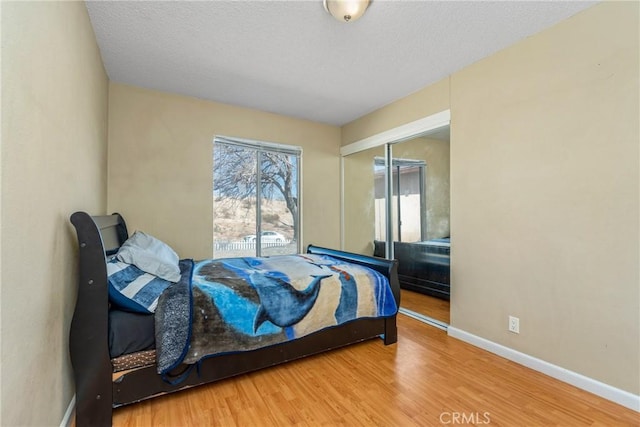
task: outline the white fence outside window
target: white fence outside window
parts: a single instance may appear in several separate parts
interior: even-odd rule
[[[257,242],[253,241],[234,241],[214,240],[214,250],[219,251],[225,251],[248,250],[255,250],[257,246]],[[287,240],[283,242],[262,242],[261,247],[264,248],[268,248],[283,247],[288,245],[293,242],[291,240]]]

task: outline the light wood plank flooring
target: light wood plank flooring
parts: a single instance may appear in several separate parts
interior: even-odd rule
[[[445,300],[404,289],[401,289],[401,307],[408,309],[417,313],[425,315],[445,323],[450,324],[450,302]]]
[[[640,414],[447,336],[445,332],[403,315],[398,315],[399,342],[385,347],[381,340],[373,340],[250,374],[116,409],[113,418],[113,426],[335,426],[429,426],[462,424],[505,426],[574,426],[587,425],[610,426],[639,426]]]

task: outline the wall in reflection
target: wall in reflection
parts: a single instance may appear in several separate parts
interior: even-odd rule
[[[384,156],[384,147],[376,147],[344,157],[344,248],[348,251],[368,255],[373,255],[373,245],[375,230],[374,163],[376,157]]]
[[[404,222],[403,241],[416,241],[450,236],[449,212],[450,201],[449,176],[449,141],[427,137],[419,137],[393,145],[393,159],[406,159],[423,161],[426,165],[425,182],[425,206],[424,218],[420,218],[420,203],[414,192],[398,195],[397,188],[394,188],[394,234],[397,241],[398,229],[398,197],[408,199],[408,203],[400,203],[402,224]],[[385,240],[384,177],[379,171],[376,176],[375,167],[375,159],[384,157],[384,147],[376,147],[344,157],[344,241],[346,250],[369,255],[373,254],[373,240]],[[426,228],[421,235],[416,229],[421,222]]]
[[[449,180],[449,144],[447,140],[441,140],[425,137],[421,137],[394,144],[392,148],[394,161],[393,219],[395,241],[413,242],[448,237],[450,233],[449,216],[450,197]],[[384,171],[381,171],[376,180],[375,202],[376,210],[375,236],[377,240],[386,240],[384,224],[386,220],[384,205]],[[424,173],[420,181],[420,163],[424,165]]]

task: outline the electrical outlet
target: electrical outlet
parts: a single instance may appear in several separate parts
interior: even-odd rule
[[[508,329],[509,331],[514,333],[519,334],[519,318],[513,316],[509,316],[509,320]]]

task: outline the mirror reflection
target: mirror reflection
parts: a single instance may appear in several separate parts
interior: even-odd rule
[[[450,273],[450,230],[449,213],[450,199],[449,176],[449,126],[433,132],[392,144],[392,160],[390,169],[392,174],[391,225],[393,237],[394,257],[399,260],[399,276],[402,289],[401,305],[403,309],[435,321],[436,325],[447,326],[449,321]],[[385,147],[376,147],[344,157],[345,192],[344,207],[345,222],[344,233],[345,250],[385,257],[387,213],[385,191],[386,164],[384,156]]]

